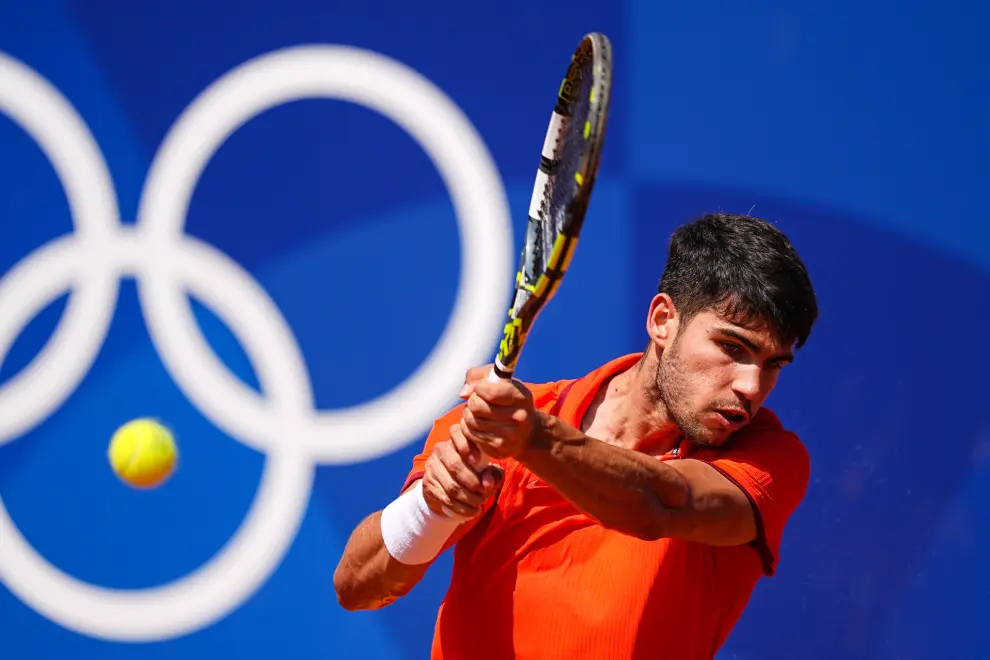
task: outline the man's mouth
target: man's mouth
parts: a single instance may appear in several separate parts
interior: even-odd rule
[[[723,421],[725,425],[733,429],[737,429],[742,427],[747,422],[749,418],[748,414],[741,410],[727,409],[717,409],[715,412]]]

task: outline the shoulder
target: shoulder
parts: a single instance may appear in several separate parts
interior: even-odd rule
[[[544,412],[552,408],[559,398],[564,389],[574,380],[571,379],[565,380],[542,383],[530,383],[524,382],[523,384],[531,393],[533,397],[535,407]]]
[[[788,520],[803,500],[810,482],[810,461],[809,452],[797,434],[785,428],[771,410],[761,409],[749,424],[734,435],[730,442],[722,448],[700,452],[699,458],[713,466],[744,492],[752,504],[757,523],[758,538],[753,545],[760,555],[766,576],[774,574],[783,532]]]
[[[723,451],[727,454],[738,455],[751,454],[755,455],[766,454],[778,455],[784,462],[792,462],[797,467],[810,464],[810,456],[807,448],[796,433],[784,427],[780,420],[771,409],[761,408],[750,423],[735,434]]]
[[[702,449],[691,456],[711,464],[751,492],[757,490],[788,512],[792,511],[803,498],[810,481],[811,464],[809,451],[796,433],[784,427],[777,416],[770,409],[761,409],[749,424],[734,435],[727,445],[717,449]]]
[[[779,434],[788,434],[797,440],[797,435],[784,427],[778,416],[770,408],[762,407],[753,418],[750,423],[745,426],[737,432],[734,438],[758,437]]]

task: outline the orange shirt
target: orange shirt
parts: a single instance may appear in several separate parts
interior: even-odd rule
[[[606,529],[586,516],[528,470],[513,460],[501,461],[507,472],[499,495],[488,504],[484,514],[462,528],[448,546],[456,542],[451,585],[438,613],[431,657],[435,660],[539,659],[544,660],[663,658],[682,660],[712,659],[740,616],[759,577],[774,574],[784,524],[804,496],[809,477],[809,457],[804,445],[764,408],[721,449],[701,449],[686,441],[658,460],[698,459],[710,463],[747,493],[757,513],[758,539],[747,546],[717,547],[671,539],[645,541]],[[578,428],[600,385],[611,376],[634,365],[640,354],[618,358],[578,380],[530,386],[537,406]],[[463,404],[437,420],[405,484],[420,478],[434,443],[448,439],[448,428],[459,421]]]

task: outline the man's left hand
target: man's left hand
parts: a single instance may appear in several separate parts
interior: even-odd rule
[[[530,447],[539,421],[539,414],[535,409],[531,392],[518,381],[489,381],[481,379],[471,383],[472,390],[467,399],[461,422],[450,429],[452,434],[458,434],[481,449],[489,457],[499,459],[517,457]]]

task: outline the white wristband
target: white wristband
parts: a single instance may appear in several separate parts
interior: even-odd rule
[[[391,556],[401,563],[409,565],[419,565],[432,561],[443,549],[444,545],[454,532],[466,519],[462,517],[449,517],[435,513],[428,506],[423,495],[422,480],[383,509],[381,516],[381,531],[386,549]]]

